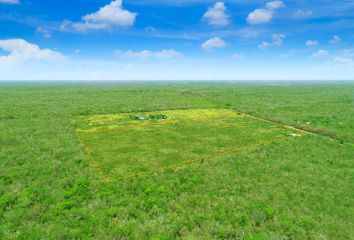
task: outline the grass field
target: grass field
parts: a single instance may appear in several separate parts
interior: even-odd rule
[[[222,82],[188,83],[8,83],[2,82],[0,89],[0,239],[354,239],[354,83],[283,83],[279,84]],[[290,134],[300,134],[296,138]]]
[[[211,159],[216,156],[243,151],[266,144],[287,139],[293,134],[299,134],[298,132],[267,123],[242,115],[230,110],[216,109],[200,109],[196,110],[168,110],[160,112],[140,113],[134,115],[139,116],[144,120],[132,119],[132,113],[109,115],[97,115],[83,119],[86,124],[86,129],[79,129],[78,136],[85,150],[98,171],[106,182],[140,176],[147,172],[155,172],[178,167],[191,163]],[[167,119],[149,120],[149,116],[165,116]]]

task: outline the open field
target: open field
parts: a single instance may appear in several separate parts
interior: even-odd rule
[[[230,82],[220,83],[57,83],[0,83],[0,239],[354,239],[354,83],[289,83],[275,84],[255,83],[251,84]],[[290,134],[300,134],[296,138]]]
[[[99,173],[101,173],[104,181],[111,182],[115,180],[131,178],[137,176],[142,176],[147,172],[156,172],[178,167],[198,161],[204,161],[219,156],[242,151],[279,141],[283,141],[291,137],[292,133],[300,136],[299,132],[267,123],[242,115],[230,110],[216,109],[195,109],[193,110],[167,110],[159,112],[114,114],[97,115],[83,119],[86,123],[86,129],[78,129],[78,137],[91,160],[96,166]],[[148,116],[164,116],[165,119],[150,120]],[[133,118],[140,116],[141,120]]]

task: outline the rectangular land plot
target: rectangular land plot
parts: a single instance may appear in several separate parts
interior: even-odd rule
[[[229,110],[225,109],[194,109],[192,110],[171,110],[143,113],[130,113],[94,115],[80,118],[78,136],[87,153],[104,178],[109,181],[113,181],[147,173],[159,171],[163,169],[176,167],[199,160],[207,160],[219,155],[245,150],[276,141],[283,140],[296,130],[290,129]]]

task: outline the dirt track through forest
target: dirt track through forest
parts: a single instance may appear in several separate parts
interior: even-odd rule
[[[331,135],[322,134],[314,130],[305,129],[291,125],[281,122],[274,121],[270,119],[268,119],[258,116],[252,115],[248,113],[244,112],[232,107],[231,110],[235,111],[235,112],[261,121],[281,126],[288,129],[292,129],[296,131],[300,131],[300,132],[318,136],[323,137],[329,138],[333,140],[337,141],[343,144],[347,144],[353,146],[354,148],[354,143],[352,142],[346,142],[343,140],[336,137],[330,136]],[[202,97],[215,104],[220,107],[226,104],[224,102],[222,103],[210,97],[201,94]]]

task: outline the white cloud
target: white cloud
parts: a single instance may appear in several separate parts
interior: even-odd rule
[[[299,9],[300,10],[296,10],[294,13],[294,16],[298,18],[305,18],[309,17],[314,13],[310,10],[307,10],[307,11]]]
[[[62,23],[61,28],[63,30],[74,30],[83,32],[91,30],[110,30],[116,27],[129,27],[134,25],[137,14],[129,11],[122,8],[122,0],[114,0],[109,4],[105,6],[100,8],[96,13],[88,14],[82,17],[83,22],[72,22],[67,20]]]
[[[37,27],[36,30],[36,32],[42,34],[44,38],[51,38],[51,32],[47,29],[43,27]]]
[[[351,49],[342,49],[341,51],[337,52],[334,54],[330,54],[325,50],[319,50],[319,51],[312,54],[312,56],[318,58],[322,58],[331,59],[331,63],[329,60],[328,63],[329,64],[333,64],[333,63],[337,64],[330,67],[338,66],[354,68],[354,51]]]
[[[258,48],[263,50],[267,49],[271,47],[271,44],[267,42],[263,41],[262,43],[258,45]]]
[[[354,66],[354,62],[352,58],[342,57],[334,57],[333,60],[334,62],[346,65],[353,66]]]
[[[149,50],[133,51],[132,50],[124,51],[117,50],[115,53],[118,55],[124,56],[130,58],[148,59],[154,55],[154,52]]]
[[[341,51],[334,56],[333,57],[333,61],[336,63],[347,66],[352,67],[354,67],[354,50],[352,49],[342,49]]]
[[[232,58],[239,59],[243,59],[245,56],[244,55],[239,53],[236,53],[232,55]]]
[[[230,23],[229,18],[229,16],[225,14],[226,8],[224,2],[216,2],[213,7],[209,7],[208,11],[204,14],[203,18],[207,20],[210,25],[217,26],[217,27],[221,26],[225,26],[229,24]]]
[[[331,40],[329,42],[332,44],[337,44],[341,43],[341,38],[340,37],[335,35],[336,36],[333,36]]]
[[[115,51],[115,54],[121,56],[129,58],[137,58],[143,60],[150,59],[148,58],[166,59],[182,57],[184,55],[183,54],[173,49],[164,50],[166,49],[159,51],[156,52],[149,50],[134,51],[130,50],[126,51],[118,50]]]
[[[171,58],[182,57],[183,55],[183,54],[173,49],[168,49],[170,50],[163,50],[159,52],[155,52],[155,56],[160,59],[167,59]]]
[[[285,35],[283,34],[273,34],[272,36],[273,42],[272,42],[274,46],[278,46],[279,47],[283,45],[283,42],[285,38]]]
[[[322,49],[312,54],[313,57],[320,58],[328,56],[330,54],[325,50]]]
[[[305,42],[305,46],[308,47],[314,47],[318,46],[318,42],[314,40],[308,40]]]
[[[339,55],[342,57],[349,58],[354,58],[354,49],[342,49]]]
[[[271,1],[273,2],[268,2],[266,5],[266,9],[271,10],[275,10],[285,7],[285,4],[281,1]]]
[[[226,46],[226,42],[220,38],[216,37],[212,38],[204,42],[201,46],[203,50],[208,51],[214,48],[221,48]]]
[[[282,1],[271,1],[273,2],[268,2],[265,6],[265,8],[259,8],[255,10],[249,14],[247,20],[249,24],[254,24],[252,25],[258,24],[267,23],[271,21],[273,17],[275,11],[286,6],[285,5]]]
[[[269,48],[273,46],[279,47],[283,45],[285,37],[287,37],[283,34],[273,34],[272,37],[272,43],[271,43],[264,41],[260,44],[259,43],[258,48],[264,50]]]
[[[11,4],[20,4],[20,1],[18,0],[0,0],[0,3]]]
[[[273,13],[272,12],[265,9],[257,9],[255,10],[249,14],[247,19],[248,23],[253,24],[257,24],[266,23],[270,21],[271,21]]]
[[[22,63],[30,61],[44,61],[61,60],[66,58],[60,53],[53,51],[49,49],[40,49],[39,45],[32,44],[22,39],[10,39],[6,40],[0,40],[0,49],[10,53],[6,56],[0,56],[0,63],[6,63],[10,64],[15,63]]]

